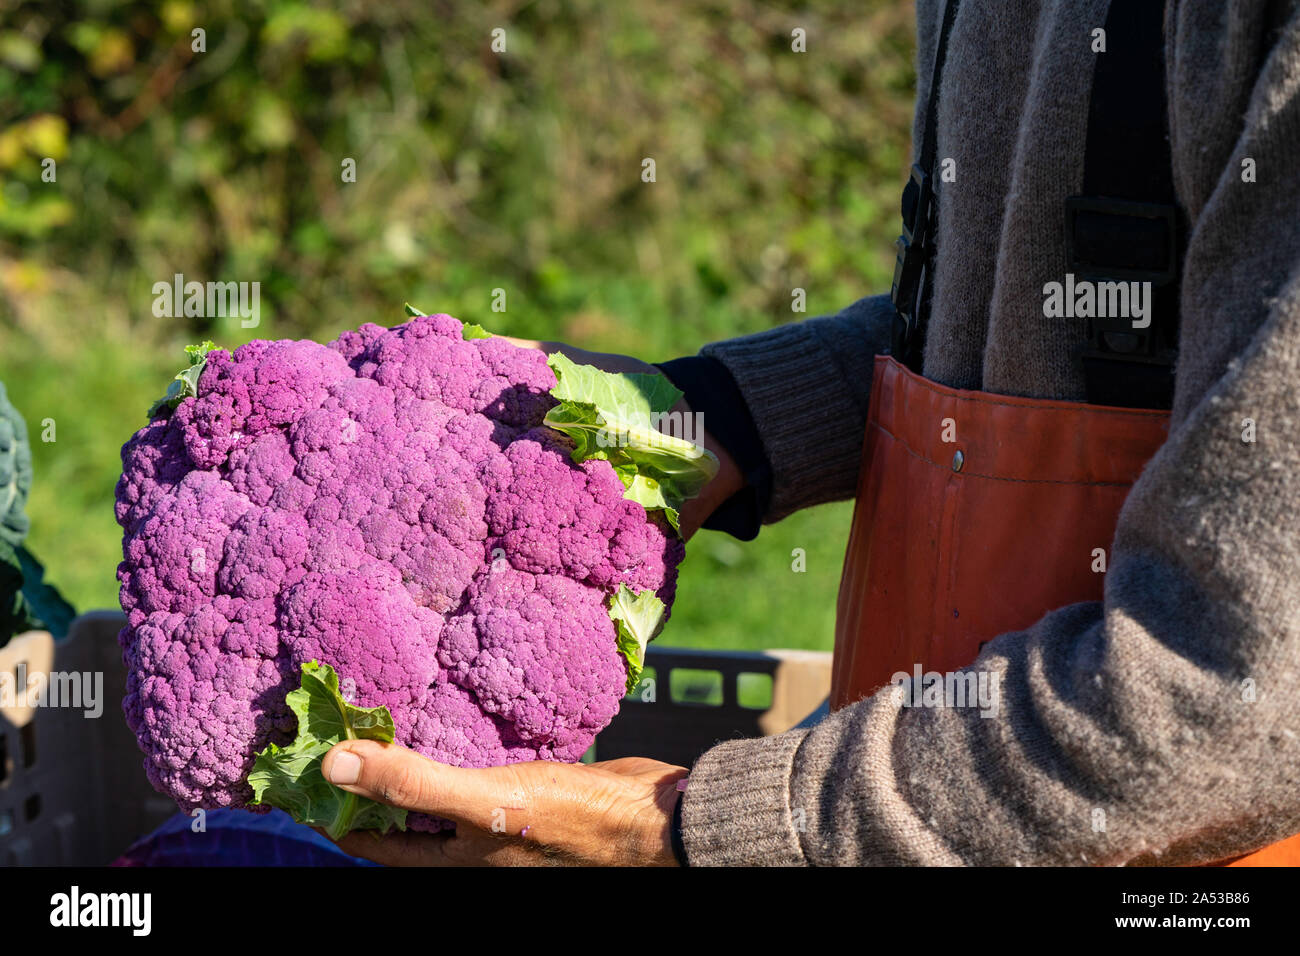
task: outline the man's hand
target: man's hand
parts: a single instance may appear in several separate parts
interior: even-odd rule
[[[731,455],[710,433],[705,421],[702,445],[719,459],[719,471],[696,497],[685,502],[680,512],[680,531],[684,539],[689,539],[716,508],[744,486],[744,478]],[[560,352],[577,364],[590,365],[610,373],[662,374],[658,368],[633,357],[612,353],[592,352],[554,341],[542,341],[505,337],[509,341],[522,347],[536,348],[548,354]],[[692,413],[683,397],[672,410],[682,413],[683,420]]]
[[[327,779],[344,790],[411,811],[433,815],[457,823],[455,833],[426,834],[409,831],[382,836],[366,831],[351,832],[337,843],[346,853],[394,866],[462,865],[675,865],[670,832],[678,782],[688,770],[645,758],[628,758],[585,765],[540,761],[480,769],[463,769],[440,764],[401,746],[356,739],[338,744],[326,755],[321,769]]]

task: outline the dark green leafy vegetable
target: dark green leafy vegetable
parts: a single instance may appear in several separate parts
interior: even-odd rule
[[[47,629],[57,638],[65,636],[75,613],[72,608],[53,587],[43,582],[44,568],[22,543],[30,524],[24,510],[32,480],[32,457],[25,420],[8,399],[4,386],[0,382],[0,646],[4,646],[14,634],[35,629]]]
[[[32,479],[32,461],[25,420],[9,400],[4,385],[0,381],[0,538],[16,548],[28,532],[29,522],[24,510]]]
[[[7,540],[0,538],[0,648],[14,635],[34,628],[34,619],[23,592],[23,576],[16,550]]]
[[[73,608],[54,587],[44,582],[44,566],[21,544],[16,550],[23,579],[23,595],[31,617],[29,627],[48,630],[56,639],[66,636],[76,613]]]

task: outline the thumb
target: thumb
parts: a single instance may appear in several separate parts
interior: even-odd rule
[[[509,788],[496,776],[485,770],[467,770],[438,763],[402,746],[363,740],[349,740],[336,745],[327,753],[322,763],[322,773],[326,780],[346,791],[396,807],[478,827],[491,820],[493,809],[502,805],[503,796]]]

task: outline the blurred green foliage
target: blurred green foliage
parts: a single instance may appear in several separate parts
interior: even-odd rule
[[[692,352],[705,342],[792,321],[791,290],[806,289],[808,314],[827,312],[887,286],[911,119],[913,17],[910,3],[810,0],[794,13],[752,0],[623,4],[592,0],[516,2],[161,2],[0,2],[0,375],[31,426],[36,463],[30,543],[46,560],[49,576],[79,607],[114,606],[120,538],[111,512],[119,449],[179,365],[180,344],[208,337],[230,347],[254,337],[330,337],[363,321],[398,324],[405,300],[513,335],[557,339],[657,360]],[[745,546],[713,533],[694,540],[666,641],[687,645],[828,647],[849,510],[838,504],[795,516]],[[261,282],[261,325],[243,330],[236,319],[156,319],[151,287],[179,272],[188,279]],[[807,549],[807,573],[791,572],[791,550]],[[794,29],[806,30],[807,53],[791,51]],[[506,312],[492,313],[493,289],[505,290]],[[640,179],[645,158],[655,159],[656,182]],[[496,29],[504,30],[505,53],[491,49]],[[345,160],[355,161],[355,182],[343,181]]]

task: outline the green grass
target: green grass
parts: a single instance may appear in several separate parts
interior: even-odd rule
[[[706,532],[693,539],[681,571],[681,582],[670,622],[659,639],[664,645],[726,649],[782,648],[829,649],[832,643],[835,603],[852,505],[841,503],[811,509],[765,529],[754,543],[742,543],[722,534]],[[792,551],[798,547],[806,551],[806,571],[792,571]]]
[[[34,483],[27,510],[33,522],[27,546],[47,564],[47,577],[79,610],[117,607],[116,564],[121,559],[120,532],[113,515],[114,487],[120,468],[119,448],[127,436],[144,422],[144,412],[165,383],[180,363],[149,354],[137,355],[126,345],[109,340],[94,342],[91,349],[71,348],[63,355],[28,353],[3,374],[15,403],[28,422],[33,451]]]

